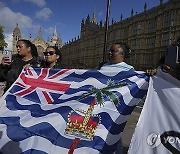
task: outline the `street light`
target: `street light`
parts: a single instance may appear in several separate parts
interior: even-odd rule
[[[108,32],[109,20],[110,8],[110,4],[111,0],[107,0],[107,4],[106,15],[105,30],[104,44],[103,57],[103,63],[106,62],[106,58],[107,46]]]

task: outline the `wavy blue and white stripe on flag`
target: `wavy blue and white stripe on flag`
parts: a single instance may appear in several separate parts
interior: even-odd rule
[[[30,68],[27,71],[23,70],[19,77],[11,87],[4,95],[1,99],[0,114],[0,151],[6,154],[17,154],[21,153],[25,154],[30,153],[55,154],[64,154],[69,153],[80,154],[113,153],[116,149],[116,145],[120,137],[129,116],[140,100],[147,93],[148,77],[142,72],[129,71],[121,72],[108,72],[92,70],[64,69]]]

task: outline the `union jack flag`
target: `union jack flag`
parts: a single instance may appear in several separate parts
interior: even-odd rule
[[[91,153],[95,154],[102,153],[113,153],[116,149],[116,145],[120,138],[128,118],[134,108],[147,92],[148,78],[143,72],[130,71],[120,72],[110,72],[91,70],[65,69],[31,68],[27,70],[23,70],[19,77],[7,92],[3,96],[1,99],[0,116],[0,152],[7,154],[31,153],[54,154],[80,154],[78,153],[86,154]]]

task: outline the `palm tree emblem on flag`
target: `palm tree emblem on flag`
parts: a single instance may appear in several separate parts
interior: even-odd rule
[[[86,93],[85,93],[77,100],[79,101],[93,95],[95,95],[93,100],[86,111],[79,109],[74,110],[69,113],[68,118],[67,126],[65,130],[65,134],[69,136],[73,136],[76,138],[75,139],[72,144],[68,153],[68,154],[72,154],[74,150],[80,139],[89,140],[89,141],[93,140],[93,138],[95,134],[95,132],[98,126],[101,122],[101,118],[99,115],[93,114],[92,113],[94,109],[94,105],[96,104],[102,106],[103,106],[105,102],[104,98],[107,97],[117,108],[120,103],[117,95],[110,91],[109,90],[126,86],[129,84],[125,83],[116,83],[116,85],[113,81],[109,80],[107,83],[107,87],[101,89],[95,88],[97,87],[92,87],[90,91]]]

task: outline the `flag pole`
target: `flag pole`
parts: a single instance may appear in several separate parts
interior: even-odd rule
[[[106,15],[105,30],[104,44],[103,57],[103,63],[106,62],[106,58],[107,46],[108,32],[109,20],[110,8],[110,4],[111,0],[107,0],[107,4]]]

